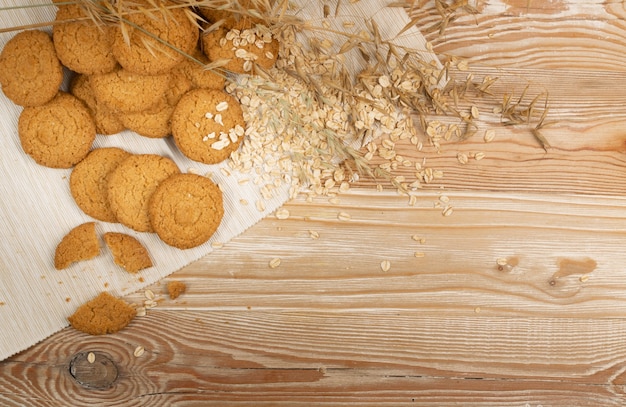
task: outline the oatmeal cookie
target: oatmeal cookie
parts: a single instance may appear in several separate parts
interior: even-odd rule
[[[176,164],[169,158],[153,154],[141,154],[130,156],[120,163],[111,173],[109,177],[107,190],[110,206],[119,222],[132,229],[139,232],[154,232],[148,214],[148,205],[150,198],[157,187],[161,182],[170,176],[180,172]]]
[[[89,80],[95,96],[98,101],[102,103],[115,112],[128,113],[143,111],[152,108],[163,99],[169,87],[170,81],[170,74],[152,75],[142,75],[130,72],[123,69],[118,69],[109,73],[98,75],[92,75]]]
[[[195,89],[183,96],[172,114],[172,134],[176,144],[182,153],[192,160],[208,164],[218,163],[228,158],[231,153],[237,149],[243,140],[245,124],[241,107],[236,99],[222,91],[210,89]]]
[[[174,107],[168,103],[165,97],[160,103],[148,110],[140,112],[122,114],[120,118],[124,126],[128,129],[142,136],[150,138],[163,138],[171,135],[171,125],[170,120]]]
[[[81,6],[77,4],[60,5],[55,18],[57,23],[53,25],[53,41],[57,55],[62,64],[73,71],[84,74],[103,74],[111,71],[116,67],[117,62],[111,50],[114,27],[103,24],[99,26],[91,19],[76,21],[70,20],[85,18],[85,13]]]
[[[235,73],[253,73],[255,64],[266,70],[274,65],[278,57],[279,45],[268,30],[264,30],[257,26],[242,29],[238,24],[232,28],[220,27],[214,30],[203,33],[202,40],[203,51],[210,61],[229,60],[222,68]]]
[[[140,74],[149,75],[161,74],[167,72],[184,59],[186,54],[191,53],[196,46],[199,35],[199,29],[189,18],[185,11],[181,8],[164,8],[171,2],[160,0],[155,0],[158,6],[163,7],[163,11],[144,11],[129,14],[127,18],[130,23],[118,28],[115,33],[112,48],[117,61],[128,71]],[[138,2],[147,10],[154,8],[146,1]]]
[[[63,80],[62,66],[58,59],[52,40],[48,34],[41,30],[21,31],[8,41],[0,54],[0,85],[4,94],[17,105],[28,107],[40,106],[47,103],[55,97]]]
[[[96,129],[94,121],[86,106],[80,100],[68,93],[60,92],[57,96],[45,105],[25,108],[19,116],[18,125],[18,132],[23,150],[39,164],[45,166],[55,168],[69,168],[81,161],[89,152],[96,135]]]
[[[196,247],[208,241],[217,229],[224,215],[223,198],[220,188],[208,178],[195,174],[188,173],[172,175],[161,183],[156,189],[150,200],[149,207],[150,219],[154,230],[165,243],[177,248],[184,249]]]
[[[112,147],[108,148],[100,148],[92,150],[86,157],[75,166],[70,175],[70,192],[79,208],[88,215],[98,220],[108,222],[117,222],[117,219],[109,204],[107,187],[109,175],[120,163],[131,155],[131,154],[119,148]]]

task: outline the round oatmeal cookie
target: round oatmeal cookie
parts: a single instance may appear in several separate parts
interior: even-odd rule
[[[78,21],[72,21],[86,16],[82,7],[77,4],[60,5],[55,18],[57,23],[53,25],[53,40],[57,55],[62,64],[73,71],[84,74],[103,74],[111,71],[116,67],[117,62],[111,50],[114,27],[102,23],[99,27],[93,20],[89,19]]]
[[[148,205],[150,197],[161,182],[170,176],[180,172],[176,164],[170,158],[152,154],[142,154],[138,155],[132,155],[121,162],[111,173],[108,180],[107,192],[110,206],[119,222],[132,229],[139,232],[153,232],[148,213]]]
[[[95,96],[98,101],[102,103],[115,112],[126,113],[130,113],[142,111],[152,108],[163,99],[169,87],[170,81],[170,74],[152,75],[142,75],[130,72],[124,69],[117,69],[112,72],[100,75],[92,75],[89,80]]]
[[[168,245],[182,249],[189,249],[205,243],[216,231],[224,215],[224,211],[222,193],[218,186],[208,178],[195,174],[188,173],[172,175],[160,184],[156,189],[150,201],[149,212],[153,228],[160,238]]]
[[[229,60],[222,68],[235,73],[249,73],[254,72],[254,66],[257,65],[264,69],[269,69],[274,65],[278,57],[279,45],[278,41],[274,39],[268,29],[264,29],[259,25],[249,28],[243,28],[237,23],[233,28],[220,27],[214,30],[205,32],[202,37],[202,45],[203,51],[210,61]]]
[[[63,79],[62,65],[58,59],[52,40],[48,34],[42,31],[33,30],[29,31],[23,31],[17,34],[7,42],[0,54],[0,85],[4,94],[17,105],[27,107],[40,106],[52,100],[57,94]]]
[[[109,175],[120,163],[131,155],[131,154],[119,148],[112,147],[108,148],[100,148],[92,150],[84,159],[75,166],[70,175],[70,192],[79,208],[88,215],[98,220],[108,222],[117,222],[117,219],[109,204],[107,187]]]
[[[39,164],[47,167],[58,168],[69,168],[81,161],[89,152],[96,135],[95,123],[86,106],[77,98],[65,92],[60,92],[57,96],[45,105],[25,108],[19,116],[18,125],[18,132],[23,150]]]
[[[239,148],[245,132],[245,124],[242,110],[240,105],[236,99],[222,91],[211,89],[196,89],[185,94],[176,107],[172,115],[172,134],[176,144],[181,152],[190,159],[207,164],[219,163],[229,157],[232,152]]]
[[[96,133],[104,135],[110,135],[119,133],[125,129],[123,124],[115,113],[107,106],[96,99],[90,83],[89,76],[85,75],[76,75],[73,79],[70,85],[70,92],[84,103],[90,111],[96,125]]]
[[[112,47],[115,57],[124,68],[131,72],[148,75],[152,75],[164,73],[170,70],[185,58],[185,54],[189,54],[196,46],[199,36],[199,29],[190,19],[183,8],[164,8],[173,3],[166,1],[156,0],[156,4],[162,7],[164,11],[146,11],[131,13],[127,17],[130,24],[118,27],[115,33]],[[154,8],[147,1],[143,0],[138,3],[145,11]]]
[[[120,116],[122,122],[126,128],[142,136],[150,138],[163,138],[171,135],[171,125],[170,120],[174,107],[168,103],[165,97],[161,102],[154,107],[145,111],[133,113],[125,113]]]

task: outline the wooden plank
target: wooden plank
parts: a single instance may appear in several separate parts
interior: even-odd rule
[[[552,70],[565,69],[624,71],[626,66],[626,56],[623,45],[626,27],[625,23],[626,10],[621,2],[608,1],[588,2],[569,0],[549,2],[538,0],[491,0],[475,2],[480,13],[476,15],[457,14],[458,18],[448,25],[441,36],[436,25],[441,19],[434,7],[424,6],[414,10],[413,17],[428,41],[432,43],[437,54],[469,58],[472,63],[494,67],[539,68]]]
[[[70,405],[74,403],[166,406],[184,402],[188,405],[304,405],[310,403],[337,405],[411,405],[522,406],[618,406],[626,401],[624,392],[626,352],[622,339],[626,333],[626,320],[494,318],[484,316],[435,318],[423,316],[420,311],[352,311],[348,312],[292,311],[184,311],[173,313],[157,309],[138,319],[124,331],[112,336],[92,337],[69,329],[0,365],[0,401],[7,406],[29,404],[51,406]],[[81,352],[90,352],[114,361],[119,373],[111,388],[94,390],[78,385],[68,371],[72,357]],[[147,350],[139,357],[133,356],[134,348],[140,345]]]
[[[482,314],[492,316],[551,316],[592,318],[622,317],[626,299],[626,278],[622,272],[626,257],[623,251],[626,241],[625,198],[565,195],[459,192],[447,193],[455,212],[446,218],[433,204],[439,202],[440,194],[424,193],[414,207],[408,206],[406,198],[389,193],[374,194],[359,190],[342,196],[337,205],[320,198],[311,203],[297,199],[286,206],[290,213],[289,219],[268,218],[205,258],[172,275],[190,287],[183,300],[161,304],[168,309],[308,309],[420,309],[424,315],[472,315],[479,309]],[[337,219],[338,212],[347,212],[352,218],[347,223]],[[273,270],[268,264],[274,258],[281,258],[281,265]],[[383,260],[390,260],[391,268],[386,273],[380,268]],[[142,293],[128,297],[133,301],[142,302]],[[157,293],[163,293],[162,283],[151,287]],[[317,231],[321,237],[312,240],[310,231]],[[424,239],[423,244],[413,239],[414,235]],[[499,259],[505,259],[507,264],[498,265]]]

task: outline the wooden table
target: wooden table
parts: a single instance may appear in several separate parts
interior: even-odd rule
[[[164,281],[151,287],[160,304],[119,334],[92,338],[68,328],[0,364],[0,404],[11,406],[115,405],[120,406],[220,405],[366,405],[561,406],[620,406],[626,404],[626,113],[626,4],[622,1],[481,0],[477,16],[463,16],[449,24],[442,36],[433,27],[438,17],[431,2],[415,13],[419,25],[439,55],[449,54],[466,58],[475,77],[498,77],[492,97],[474,101],[482,115],[478,133],[466,141],[443,144],[440,155],[427,146],[422,153],[407,144],[402,153],[414,159],[426,156],[431,167],[444,171],[444,177],[421,190],[414,207],[387,184],[381,193],[368,178],[337,201],[298,199],[287,204],[289,219],[267,218],[213,254],[170,276],[188,284],[188,292],[173,302],[164,295]],[[549,92],[550,119],[558,122],[542,132],[553,147],[544,152],[526,126],[504,127],[490,109],[506,92],[519,96],[528,84],[528,96]],[[485,152],[485,159],[460,165],[457,153]],[[433,204],[445,195],[455,212],[447,217]],[[496,129],[494,142],[482,141],[485,129]],[[84,369],[88,352],[96,354],[96,362]],[[351,214],[350,222],[336,219],[340,211]],[[274,257],[282,259],[278,268],[267,267]],[[137,346],[145,347],[143,356],[132,356]],[[128,300],[141,303],[143,293],[137,293]],[[391,262],[388,272],[380,268],[384,260]]]

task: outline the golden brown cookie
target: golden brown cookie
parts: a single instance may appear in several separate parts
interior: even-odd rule
[[[130,273],[136,273],[141,270],[152,266],[152,262],[146,248],[134,237],[123,233],[111,232],[106,232],[103,236],[106,245],[111,251],[115,263]]]
[[[90,83],[89,76],[85,75],[76,75],[73,79],[70,85],[70,92],[84,103],[90,111],[96,126],[96,133],[104,135],[110,135],[119,133],[125,129],[117,114],[107,106],[96,99]]]
[[[112,172],[109,177],[107,190],[110,206],[119,222],[136,231],[143,232],[153,232],[148,213],[148,205],[150,198],[157,187],[161,182],[170,176],[181,171],[171,159],[162,156],[151,154],[141,154],[139,155],[132,155],[120,163]]]
[[[120,115],[120,119],[126,128],[142,136],[150,138],[163,138],[171,135],[171,125],[170,120],[174,107],[168,103],[165,98],[154,107],[145,111],[133,113],[125,113]]]
[[[229,60],[222,68],[235,73],[253,73],[255,64],[267,70],[274,65],[278,56],[279,46],[278,42],[273,38],[268,29],[263,30],[258,26],[243,29],[238,25],[230,29],[225,27],[205,32],[202,37],[202,43],[203,51],[210,61]]]
[[[171,2],[160,0],[156,0],[157,5],[162,7],[162,11],[149,11],[154,7],[145,1],[140,1],[140,5],[145,11],[131,13],[127,17],[130,24],[118,27],[114,36],[113,47],[113,53],[120,64],[128,71],[146,75],[153,75],[167,72],[184,59],[196,46],[199,35],[199,29],[190,19],[183,8],[166,8]]]
[[[171,299],[173,300],[177,298],[186,291],[186,284],[181,281],[180,281],[174,280],[176,281],[169,281],[166,286],[167,291],[170,298]]]
[[[65,235],[57,246],[55,251],[54,264],[55,268],[59,270],[67,268],[71,264],[75,262],[86,260],[96,257],[100,254],[100,248],[95,229],[95,222],[89,222],[80,225],[74,228],[66,235]]]
[[[209,62],[208,58],[203,53],[200,49],[196,49],[191,55],[194,59],[185,59],[177,68],[182,70],[186,76],[191,82],[193,88],[202,88],[223,90],[226,82],[226,77],[224,73],[219,73],[215,71],[204,68]]]
[[[57,96],[45,105],[25,108],[19,116],[18,131],[23,150],[41,165],[54,168],[69,168],[80,161],[87,155],[96,136],[96,130],[94,121],[88,110],[80,100],[69,94],[60,91]]]
[[[77,4],[59,5],[53,29],[53,40],[57,55],[62,64],[73,71],[84,74],[103,74],[111,71],[116,67],[117,63],[111,49],[114,28],[110,25],[102,24],[98,26],[92,19],[73,21],[72,20],[84,18],[86,14],[82,7]]]
[[[59,61],[51,38],[47,33],[35,30],[18,32],[5,46],[0,54],[0,85],[5,95],[16,104],[25,107],[40,106],[52,100],[58,92],[63,79],[62,65]]]
[[[149,209],[150,219],[154,230],[165,243],[177,248],[184,249],[196,247],[208,241],[217,229],[224,215],[222,192],[210,179],[196,174],[187,173],[172,175],[161,183],[156,189],[150,200]]]
[[[131,154],[119,148],[110,147],[112,148],[100,148],[92,150],[87,156],[74,167],[70,176],[70,191],[79,208],[88,215],[98,220],[108,222],[117,222],[117,219],[109,204],[108,195],[108,178],[111,172],[124,160]]]
[[[170,74],[152,75],[142,75],[130,72],[123,69],[118,69],[109,73],[98,75],[92,75],[89,80],[95,96],[97,100],[116,112],[130,113],[137,112],[149,109],[153,107],[163,99],[169,87],[170,81]]]
[[[80,306],[68,319],[73,328],[91,335],[103,335],[118,332],[129,324],[136,315],[136,310],[123,300],[115,297],[107,292],[102,292],[96,297]]]
[[[210,89],[194,89],[182,97],[172,115],[172,133],[176,144],[182,153],[192,160],[210,164],[215,164],[228,158],[232,151],[236,150],[243,140],[245,124],[241,107],[236,99],[222,91]]]

